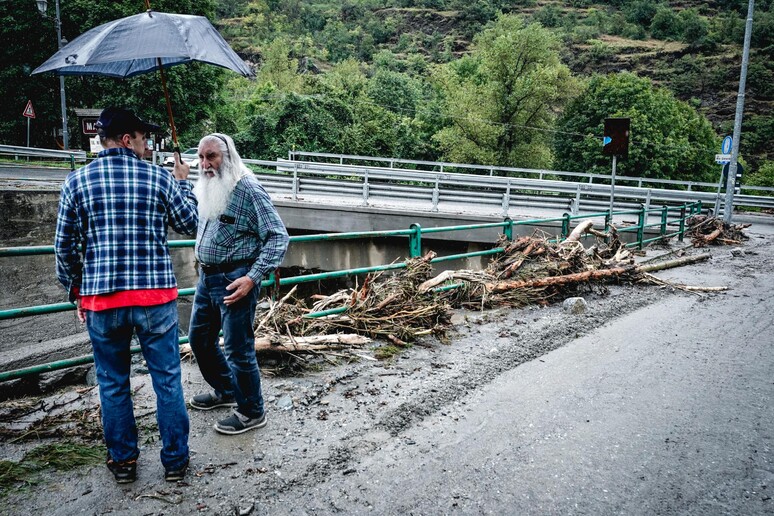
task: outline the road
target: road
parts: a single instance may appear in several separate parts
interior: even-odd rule
[[[661,278],[690,285],[731,287],[727,292],[695,294],[661,287],[612,286],[607,294],[588,292],[589,311],[579,315],[566,314],[559,306],[457,312],[447,345],[429,340],[388,361],[365,360],[315,368],[293,376],[277,374],[277,362],[262,362],[269,423],[264,430],[233,437],[216,435],[211,424],[226,413],[191,411],[192,470],[185,483],[175,486],[163,483],[153,425],[146,428],[137,484],[117,486],[102,465],[50,474],[31,491],[6,495],[3,508],[10,513],[91,514],[326,514],[772,514],[774,482],[774,335],[771,316],[774,311],[774,236],[753,226],[750,239],[739,250],[711,248],[712,261],[658,273]],[[146,374],[134,377],[136,411],[153,410],[153,396]],[[204,389],[196,364],[185,362],[184,385],[188,396]],[[2,455],[16,460],[34,443],[0,443]],[[76,395],[91,408],[96,403],[94,390]]]

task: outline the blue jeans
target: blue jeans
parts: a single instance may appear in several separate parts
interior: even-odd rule
[[[130,345],[133,332],[137,334],[151,377],[156,397],[156,415],[162,442],[161,461],[166,469],[177,469],[187,461],[189,456],[188,438],[189,432],[189,421],[182,388],[178,338],[178,317],[176,300],[164,304],[147,307],[129,307],[87,312],[87,327],[92,343],[102,408],[102,422],[107,449],[113,460],[120,462],[137,458],[139,454],[137,428],[134,416],[130,385]]]
[[[189,342],[204,379],[220,396],[234,397],[242,415],[252,418],[260,417],[265,412],[258,364],[254,347],[253,321],[260,287],[256,286],[243,298],[227,307],[222,299],[231,293],[225,287],[248,272],[246,266],[227,273],[200,273],[195,294],[189,332]],[[223,329],[224,345],[222,351],[219,343],[219,331]]]

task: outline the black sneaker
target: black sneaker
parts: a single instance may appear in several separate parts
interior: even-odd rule
[[[122,484],[136,482],[136,470],[137,464],[136,459],[133,459],[122,462],[117,462],[112,459],[108,453],[106,464],[108,469],[112,472],[117,483]]]
[[[230,435],[240,434],[250,430],[264,427],[267,422],[265,412],[260,417],[252,419],[242,415],[242,414],[235,410],[232,415],[218,422],[214,426],[215,430],[220,433]]]
[[[180,467],[173,469],[165,469],[165,480],[169,482],[174,482],[178,481],[183,480],[186,474],[189,464],[188,458]]]
[[[221,407],[235,407],[238,405],[233,397],[222,397],[215,393],[203,393],[205,394],[194,395],[189,401],[191,408],[202,410],[209,410]]]

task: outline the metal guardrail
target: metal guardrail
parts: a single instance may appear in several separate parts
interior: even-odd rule
[[[394,169],[396,165],[406,165],[412,170],[424,170],[417,167],[425,167],[427,172],[473,171],[477,175],[501,176],[502,177],[524,175],[538,179],[543,179],[547,176],[563,178],[575,178],[577,183],[610,183],[611,175],[582,172],[560,171],[544,169],[537,169],[441,162],[382,157],[327,153],[300,151],[288,151],[288,161],[312,161],[297,158],[321,158],[329,160],[338,160],[339,164],[344,165],[346,160],[355,165],[365,166],[364,163],[387,163],[386,167],[373,166],[372,168],[385,168]],[[646,188],[650,185],[665,185],[688,191],[692,191],[697,188],[710,189],[719,187],[717,183],[698,182],[625,176],[616,175],[616,183],[627,183],[640,188]],[[741,188],[752,192],[757,191],[774,193],[774,188],[742,185]]]
[[[470,174],[382,168],[353,165],[277,160],[276,170],[285,175],[258,174],[268,191],[288,193],[288,187],[294,200],[304,193],[322,195],[357,197],[362,199],[361,204],[368,205],[370,200],[385,199],[408,199],[426,203],[426,208],[438,212],[440,203],[501,206],[501,215],[507,216],[511,208],[527,206],[570,211],[574,215],[584,212],[593,212],[608,209],[611,187],[601,183],[583,183],[556,180],[514,177],[484,176]],[[656,204],[678,205],[687,202],[701,201],[707,206],[712,206],[719,200],[716,191],[708,192],[626,186],[615,186],[615,210],[635,209],[642,203],[647,209]],[[735,195],[734,205],[774,209],[774,197],[743,195]],[[725,200],[721,198],[719,205],[721,210]],[[292,174],[292,184],[288,186],[288,179]]]
[[[610,176],[606,175],[506,167],[499,167],[363,156],[295,151],[288,154],[294,159],[303,156],[338,160],[339,164],[331,163],[279,159],[275,161],[245,159],[246,163],[257,168],[256,174],[270,193],[290,195],[296,201],[302,194],[358,198],[364,206],[376,200],[409,200],[419,203],[418,208],[439,211],[439,205],[458,205],[499,206],[501,216],[508,216],[510,209],[520,207],[533,207],[567,211],[574,215],[608,209],[610,198]],[[642,203],[647,209],[654,204],[673,205],[688,202],[701,201],[716,212],[722,211],[725,200],[717,184],[616,176],[614,210],[636,209]],[[774,193],[774,188],[742,186],[742,193],[734,196],[734,206],[774,209],[774,196],[754,195],[746,192]],[[20,156],[23,151],[34,157],[69,158],[73,167],[75,158],[85,161],[87,157],[84,151],[61,151],[8,146],[0,146],[0,151]],[[389,167],[343,164],[344,160],[371,163],[388,163]],[[153,152],[153,161],[160,164],[172,152]],[[437,170],[395,168],[396,164],[432,168]],[[193,169],[190,178],[195,181],[198,177],[198,172]],[[579,182],[557,178],[582,178]],[[465,170],[473,173],[452,172],[448,170]]]
[[[14,156],[18,159],[20,157],[30,157],[48,159],[67,160],[81,162],[87,161],[87,155],[85,151],[75,149],[65,150],[43,149],[31,147],[4,145],[0,145],[0,155],[7,155]]]
[[[561,223],[561,233],[554,241],[562,240],[570,234],[572,220],[590,217],[604,217],[606,231],[614,215],[637,215],[638,221],[636,226],[618,228],[619,233],[635,232],[637,239],[625,245],[641,248],[651,242],[664,240],[677,236],[681,242],[686,229],[686,219],[702,209],[701,202],[672,207],[664,207],[648,210],[643,207],[633,211],[613,212],[605,211],[584,216],[573,216],[568,213],[558,218],[515,221],[506,218],[503,222],[468,225],[426,228],[414,223],[407,229],[294,236],[290,236],[290,245],[311,241],[329,241],[394,237],[407,237],[409,257],[415,258],[422,255],[422,234],[496,228],[501,227],[506,238],[512,240],[514,226],[544,225],[548,223]],[[401,269],[407,267],[407,262],[400,262],[282,278],[278,281],[280,286],[292,285],[381,271]],[[89,363],[93,361],[93,356],[89,355],[8,371],[0,372],[0,382]],[[53,304],[0,310],[0,321],[74,310],[76,306],[71,303],[57,303]],[[0,248],[0,258],[36,255],[49,255],[54,253],[53,246],[18,247]],[[429,263],[436,263],[472,257],[492,255],[503,252],[503,247],[495,247],[488,250],[436,257]],[[346,311],[346,306],[305,315],[305,317],[318,317]],[[170,248],[193,247],[195,240],[175,240],[169,242]],[[195,288],[182,288],[178,290],[179,296],[192,296]],[[276,284],[273,276],[261,283],[261,287],[271,287]],[[656,227],[657,236],[645,239],[646,230]],[[659,216],[658,223],[648,223],[649,216],[654,214]],[[439,290],[454,288],[454,284],[438,287]],[[188,343],[188,337],[180,337],[179,344]],[[132,353],[140,352],[140,346],[130,348]],[[669,228],[675,226],[678,230],[669,232]]]

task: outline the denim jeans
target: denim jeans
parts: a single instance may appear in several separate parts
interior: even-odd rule
[[[243,298],[227,307],[222,299],[233,292],[226,290],[226,286],[247,273],[247,267],[241,267],[227,273],[200,273],[195,294],[189,332],[189,342],[205,381],[221,396],[234,397],[242,415],[252,418],[260,417],[265,412],[258,364],[254,347],[253,321],[260,287],[256,286]],[[219,343],[219,331],[223,329],[224,345],[222,351]]]
[[[120,462],[136,458],[139,454],[137,426],[134,416],[130,385],[130,345],[133,332],[137,334],[151,377],[156,397],[156,415],[162,442],[161,461],[166,469],[176,469],[183,465],[189,456],[188,438],[189,434],[189,422],[182,387],[178,339],[178,317],[176,300],[164,304],[146,307],[129,307],[87,312],[87,327],[92,343],[101,402],[103,430],[108,451],[113,460]]]

